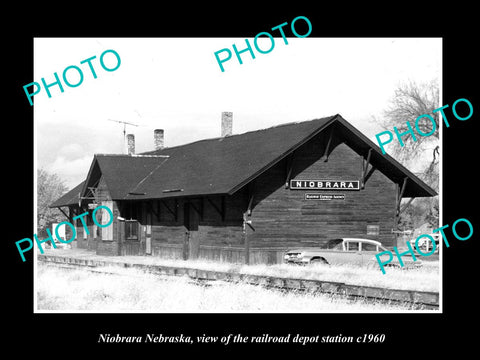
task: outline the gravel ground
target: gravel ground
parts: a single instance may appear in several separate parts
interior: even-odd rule
[[[81,259],[98,260],[113,262],[124,262],[149,265],[157,265],[229,272],[237,272],[246,274],[272,276],[341,282],[349,284],[399,289],[438,292],[440,285],[440,274],[438,261],[424,261],[421,268],[407,270],[403,269],[389,268],[386,274],[382,274],[379,269],[345,265],[341,266],[318,265],[312,266],[299,266],[282,264],[272,265],[247,265],[224,263],[201,260],[172,260],[149,256],[100,256],[91,251],[78,249],[46,249],[44,254],[60,256],[69,256]]]
[[[153,275],[131,268],[111,268],[105,270],[119,272],[112,274],[92,273],[85,269],[64,268],[49,264],[39,263],[37,268],[36,291],[37,312],[151,312],[174,313],[227,313],[231,312],[242,313],[293,313],[400,312],[412,311],[411,305],[403,304],[366,301],[362,299],[349,300],[337,295],[321,294],[311,294],[300,292],[285,292],[266,289],[262,287],[239,283],[235,284],[219,281],[203,284],[196,284],[186,277],[173,277]]]

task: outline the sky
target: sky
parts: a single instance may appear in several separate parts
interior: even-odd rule
[[[290,122],[304,121],[339,114],[375,142],[375,134],[382,130],[374,120],[380,118],[399,84],[410,81],[427,82],[436,79],[441,82],[442,60],[442,40],[438,38],[289,38],[287,46],[281,37],[275,39],[274,49],[267,54],[260,54],[253,46],[253,39],[249,39],[255,55],[254,60],[248,52],[241,54],[243,64],[239,64],[232,49],[232,43],[240,50],[245,48],[245,38],[34,38],[34,81],[40,83],[43,77],[47,84],[55,82],[54,73],[58,74],[64,88],[63,94],[57,85],[50,87],[51,99],[43,87],[34,99],[36,166],[57,174],[70,189],[85,179],[95,153],[123,153],[123,124],[108,120],[126,121],[139,126],[126,125],[127,133],[135,134],[136,153],[153,150],[153,130],[159,128],[165,130],[165,146],[174,146],[198,140],[220,136],[221,111],[233,111],[233,133],[237,134]],[[72,65],[78,66],[83,72],[83,82],[77,87],[67,87],[62,78],[64,69]],[[109,72],[102,69],[99,58],[107,50],[114,50],[120,55],[121,63],[117,70]],[[225,71],[221,71],[213,53],[227,47],[233,54],[231,59],[223,64]],[[112,68],[118,63],[112,53],[107,53],[104,58],[105,66]],[[75,70],[68,70],[67,79],[74,84],[80,80]],[[87,63],[79,63],[94,56],[91,62],[98,76],[94,79]],[[258,43],[261,50],[270,48],[270,40],[263,38]]]

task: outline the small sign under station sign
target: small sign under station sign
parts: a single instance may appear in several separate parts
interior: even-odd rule
[[[328,194],[310,193],[306,193],[304,199],[307,200],[345,200],[345,194]]]

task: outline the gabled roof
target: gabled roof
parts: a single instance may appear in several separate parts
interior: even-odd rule
[[[199,141],[184,145],[150,152],[144,154],[169,155],[168,159],[146,179],[132,190],[136,193],[146,193],[146,197],[161,198],[176,196],[206,195],[217,194],[232,194],[237,190],[315,135],[318,130],[332,121],[334,116],[310,121],[281,125],[261,130],[253,131],[242,134]],[[139,199],[143,196],[127,194],[126,199]]]
[[[53,208],[54,207],[60,207],[65,206],[74,205],[79,203],[80,195],[81,192],[83,188],[85,181],[83,181],[72,189],[66,193],[49,206],[49,207]]]
[[[150,155],[146,156],[140,155],[121,155],[95,154],[86,180],[82,192],[82,196],[86,195],[89,187],[94,187],[102,175],[111,196],[114,200],[125,198],[129,192],[134,192],[134,188],[138,186],[146,178],[163,164],[168,158],[168,156],[160,155]]]
[[[232,194],[290,154],[318,134],[333,125],[335,137],[339,137],[357,153],[366,157],[371,148],[370,163],[394,182],[402,185],[404,179],[408,178],[403,197],[418,197],[435,196],[436,192],[389,155],[383,155],[378,146],[371,141],[339,115],[307,121],[276,126],[271,128],[218,138],[203,140],[179,146],[148,152],[138,155],[95,155],[87,180],[83,186],[82,195],[90,185],[92,186],[100,171],[114,200],[127,199],[156,199],[180,196],[188,196],[222,194]]]

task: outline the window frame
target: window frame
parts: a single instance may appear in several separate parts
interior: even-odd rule
[[[360,241],[346,241],[345,244],[346,252],[356,252],[360,251]],[[352,244],[355,243],[357,244],[357,248],[356,249],[352,249],[350,248],[350,244]]]
[[[362,242],[361,245],[361,249],[362,253],[364,251],[378,251],[378,245],[376,244],[371,243],[367,242]],[[373,250],[365,250],[364,247],[365,245],[370,246],[374,248]]]
[[[376,224],[367,224],[366,233],[366,235],[377,236],[381,235],[380,234],[380,225]]]
[[[139,222],[136,220],[131,219],[133,220],[125,220],[125,240],[128,241],[136,241],[138,242],[140,238],[139,235]]]

